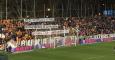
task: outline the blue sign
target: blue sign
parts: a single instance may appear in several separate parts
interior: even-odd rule
[[[103,13],[105,16],[111,16],[115,15],[115,10],[104,10]]]

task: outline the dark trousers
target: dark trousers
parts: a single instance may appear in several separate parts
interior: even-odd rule
[[[11,49],[13,48],[9,47],[5,49],[8,51],[6,52],[11,52]]]

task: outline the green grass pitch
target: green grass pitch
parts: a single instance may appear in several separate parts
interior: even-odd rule
[[[112,42],[108,43],[99,43],[88,45],[81,45],[74,47],[75,46],[71,47],[63,47],[59,48],[45,49],[37,49],[30,52],[23,53],[13,54],[8,54],[9,60],[115,60],[115,51],[113,51],[113,46],[115,46],[115,42]]]

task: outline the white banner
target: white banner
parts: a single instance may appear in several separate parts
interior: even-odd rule
[[[41,18],[37,19],[24,19],[24,22],[50,22],[54,21],[54,18]]]
[[[54,28],[58,28],[60,26],[58,25],[27,25],[23,27],[26,29],[47,29]]]
[[[69,33],[69,30],[53,30],[49,31],[37,31],[31,33],[34,35],[47,35],[58,34]]]

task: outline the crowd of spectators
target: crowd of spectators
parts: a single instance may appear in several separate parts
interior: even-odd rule
[[[107,34],[114,33],[115,31],[115,18],[111,17],[107,17],[97,16],[99,17],[91,18],[81,18],[71,17],[67,19],[64,23],[65,26],[68,27],[73,27],[71,28],[80,27],[78,28],[79,32],[79,35],[87,35],[85,36],[90,35],[103,34]]]
[[[17,20],[6,19],[8,20],[3,19],[5,20],[0,20],[0,33],[4,34],[5,35],[5,39],[4,40],[8,41],[12,39],[13,40],[17,41],[22,40],[32,39],[31,31],[29,30],[25,30],[24,27],[25,23],[23,21]]]
[[[61,24],[59,25],[64,26],[67,28],[72,29],[70,28],[75,28],[76,31],[78,29],[79,31],[79,35],[86,35],[86,36],[90,35],[103,34],[107,34],[114,33],[115,31],[115,18],[111,17],[103,17],[87,18],[82,18],[72,17],[67,18],[69,19],[59,18],[57,20],[57,24]],[[0,33],[3,33],[5,36],[5,40],[9,40],[12,39],[16,41],[23,40],[33,39],[34,37],[32,35],[32,31],[35,31],[33,30],[28,30],[24,29],[24,26],[29,24],[31,23],[24,23],[24,21],[18,20],[14,20],[8,19],[6,20],[0,20]],[[76,28],[77,26],[77,29]]]

